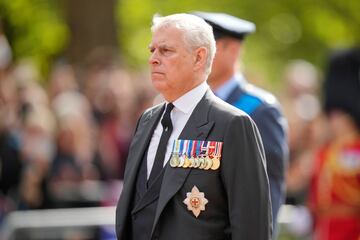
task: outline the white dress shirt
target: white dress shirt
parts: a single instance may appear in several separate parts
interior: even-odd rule
[[[167,146],[164,163],[164,167],[170,158],[174,140],[178,139],[178,138],[196,106],[202,98],[209,87],[205,80],[203,83],[188,92],[173,102],[174,108],[171,112],[171,118],[173,126],[173,130],[169,140]],[[162,134],[163,128],[160,120],[157,125],[152,136],[149,146],[147,156],[147,178],[149,178],[154,162],[155,157],[158,145]]]

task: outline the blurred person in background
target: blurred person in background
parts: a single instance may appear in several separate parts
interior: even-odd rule
[[[301,204],[305,204],[309,185],[314,155],[324,141],[326,129],[321,110],[320,100],[318,96],[319,78],[318,72],[314,65],[304,60],[293,60],[285,67],[283,79],[287,85],[281,98],[283,105],[284,112],[289,124],[289,167],[286,176],[286,203],[296,205]]]
[[[125,164],[132,136],[132,131],[134,127],[132,122],[135,108],[134,86],[132,82],[133,80],[130,74],[119,68],[114,68],[110,70],[108,78],[104,79],[101,86],[96,95],[96,104],[102,112],[103,116],[99,131],[99,141],[100,153],[104,161],[105,173],[107,179],[123,179]]]
[[[149,70],[142,70],[144,71],[137,72],[134,77],[134,87],[136,90],[136,101],[136,110],[134,116],[135,118],[132,120],[137,120],[140,116],[144,110],[154,105],[154,100],[156,97],[157,92],[153,85],[152,84],[151,79],[147,71]]]
[[[360,49],[356,48],[336,53],[331,58],[328,67],[323,89],[324,93],[324,108],[327,115],[330,134],[328,142],[320,149],[315,160],[314,165],[309,200],[309,205],[314,217],[314,239],[319,240],[356,240],[360,239]]]
[[[79,90],[79,85],[77,81],[73,67],[70,64],[62,62],[59,62],[54,64],[49,75],[49,79],[47,87],[48,94],[51,101],[58,95],[66,91],[74,91]]]
[[[129,145],[132,137],[132,132],[135,127],[133,122],[134,116],[137,112],[136,91],[133,77],[119,66],[115,56],[106,52],[104,49],[97,49],[88,56],[86,68],[84,72],[83,86],[84,86],[83,92],[88,99],[91,107],[92,115],[95,120],[98,127],[99,139],[99,152],[105,164],[104,177],[110,180],[118,179],[123,180],[125,162],[127,157]]]
[[[213,27],[217,50],[208,80],[209,85],[216,95],[225,101],[249,114],[256,124],[259,129],[265,149],[268,176],[270,185],[272,209],[274,231],[276,231],[277,215],[284,198],[285,184],[284,177],[288,159],[287,128],[286,121],[281,112],[279,103],[273,95],[248,83],[243,75],[238,71],[239,59],[243,50],[244,38],[249,34],[255,32],[255,24],[226,14],[218,13],[194,12],[193,14],[201,17]]]
[[[50,109],[40,104],[32,105],[25,116],[21,139],[21,155],[23,167],[21,182],[19,190],[19,210],[30,209],[41,209],[53,207],[49,196],[48,175],[54,153],[54,141],[55,119]]]
[[[49,103],[46,92],[38,83],[38,75],[31,61],[25,60],[18,63],[12,70],[9,75],[7,81],[15,88],[8,88],[7,90],[14,89],[9,92],[14,100],[13,104],[14,118],[15,120],[9,128],[14,140],[12,145],[16,144],[19,152],[18,156],[20,161],[21,171],[17,169],[20,176],[19,185],[14,189],[12,197],[19,209],[32,209],[47,208],[51,206],[47,192],[47,176],[49,167],[51,163],[53,151],[53,135],[55,122],[51,111],[49,107]],[[12,158],[9,156],[6,161],[16,161],[17,158]]]
[[[49,177],[51,191],[56,207],[80,207],[88,204],[93,205],[97,205],[101,199],[99,181],[103,179],[102,163],[97,146],[97,130],[92,118],[90,105],[85,96],[76,91],[66,91],[56,96],[52,104],[57,119],[56,144],[56,150],[50,172]],[[93,195],[87,196],[88,190],[93,191]]]
[[[17,107],[17,100],[16,87],[15,83],[8,78],[0,79],[0,187],[1,195],[7,196],[8,194],[12,195],[16,192],[19,182],[21,170],[20,149],[20,143],[14,128],[18,124]]]
[[[12,61],[12,51],[6,36],[4,34],[2,30],[1,23],[0,21],[0,79],[3,79],[6,74],[7,70],[10,66]]]
[[[12,210],[16,209],[16,204],[15,199],[17,196],[17,191],[20,180],[22,166],[20,156],[20,144],[17,136],[14,130],[18,122],[17,114],[18,110],[17,105],[18,100],[17,95],[17,90],[15,81],[9,77],[11,72],[12,56],[12,51],[5,35],[3,34],[0,25],[0,222],[5,214]]]
[[[85,60],[84,66],[81,70],[79,77],[80,86],[81,90],[88,100],[90,104],[93,117],[97,124],[101,125],[104,118],[106,114],[107,109],[107,105],[104,106],[103,102],[99,100],[99,90],[104,88],[107,84],[109,78],[113,69],[118,67],[119,63],[118,58],[119,57],[112,52],[109,52],[109,49],[97,48],[90,52]],[[108,102],[109,105],[112,105],[113,103]]]
[[[12,179],[16,178],[18,182],[12,189],[9,195],[16,207],[10,210],[20,209],[39,208],[47,207],[47,201],[45,195],[46,188],[42,185],[45,181],[49,156],[42,153],[52,150],[41,144],[47,142],[50,132],[47,121],[41,121],[45,118],[50,119],[52,118],[43,116],[50,116],[47,95],[37,83],[38,79],[38,75],[31,61],[24,60],[15,65],[8,74],[7,78],[3,81],[4,85],[4,95],[8,100],[3,107],[7,108],[8,111],[3,119],[7,119],[7,133],[10,134],[10,145],[4,146],[3,150],[8,152],[11,151],[16,154],[6,156],[3,161],[12,165],[7,165],[2,171],[6,171],[4,177],[11,175],[11,177],[2,179],[5,184],[11,183]],[[31,184],[28,177],[30,173],[35,173],[36,183]],[[27,192],[24,187],[24,183],[29,183],[29,191]],[[31,192],[34,193],[29,199],[27,194]],[[37,200],[31,201],[36,198]]]

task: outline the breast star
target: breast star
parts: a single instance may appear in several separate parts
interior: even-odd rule
[[[184,199],[183,203],[187,205],[187,209],[193,213],[196,218],[200,215],[200,212],[205,210],[205,206],[208,202],[208,201],[205,197],[204,193],[199,191],[199,189],[195,186],[194,186],[191,191],[186,194],[186,199]]]

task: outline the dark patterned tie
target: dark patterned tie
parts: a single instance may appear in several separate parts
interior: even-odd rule
[[[163,125],[163,130],[158,147],[156,153],[152,170],[151,171],[150,176],[148,180],[148,186],[150,186],[153,182],[159,175],[163,167],[165,155],[168,143],[168,141],[171,135],[173,128],[172,122],[171,121],[170,114],[174,106],[172,103],[168,103],[166,107],[166,108],[165,112],[161,121],[162,127]]]

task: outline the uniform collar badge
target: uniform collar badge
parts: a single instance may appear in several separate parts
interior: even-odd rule
[[[196,218],[199,216],[200,212],[205,210],[205,206],[208,202],[208,201],[205,197],[204,193],[199,191],[199,189],[195,186],[194,186],[191,191],[186,194],[187,196],[183,203],[187,205],[187,209],[190,211],[192,211]]]

